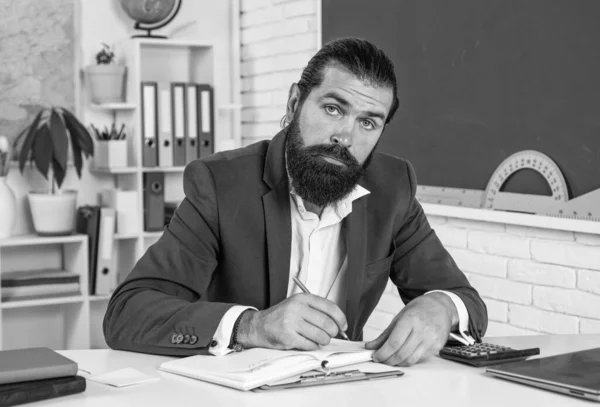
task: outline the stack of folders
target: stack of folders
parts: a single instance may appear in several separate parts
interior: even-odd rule
[[[143,81],[141,84],[140,101],[142,120],[142,163],[144,167],[170,167],[184,166],[194,160],[212,154],[214,150],[214,125],[213,86],[204,83]]]
[[[1,295],[2,301],[32,299],[42,297],[60,296],[80,294],[80,287],[79,274],[59,269],[42,269],[40,270],[30,270],[3,272],[1,276]]]
[[[231,353],[222,357],[197,355],[165,362],[160,365],[159,370],[245,391],[249,390],[258,391],[274,390],[367,380],[398,377],[404,374],[398,368],[372,362],[373,350],[365,350],[363,342],[354,342],[332,339],[331,343],[315,351],[288,351],[257,348]]]
[[[83,392],[86,388],[86,382],[84,378],[77,375],[78,367],[77,363],[48,348],[42,347],[38,348],[28,348],[0,351],[0,407],[5,407],[65,396]]]

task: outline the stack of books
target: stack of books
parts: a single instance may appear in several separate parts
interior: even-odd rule
[[[11,406],[70,395],[83,392],[86,388],[86,379],[77,375],[78,369],[77,363],[48,348],[41,347],[39,348],[26,348],[0,351],[0,407]]]
[[[2,301],[20,300],[44,297],[71,295],[80,295],[80,287],[79,274],[59,269],[42,269],[40,270],[30,270],[2,272],[0,284]]]

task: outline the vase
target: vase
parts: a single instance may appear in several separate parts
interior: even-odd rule
[[[10,186],[8,185],[6,176],[2,176],[0,179],[0,240],[11,236],[15,227],[17,219],[17,208],[16,197]]]

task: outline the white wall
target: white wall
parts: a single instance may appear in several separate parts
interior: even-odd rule
[[[242,116],[242,143],[247,145],[262,139],[271,139],[280,129],[280,121],[284,114],[289,89],[291,84],[298,81],[303,67],[318,49],[318,19],[317,12],[319,0],[241,0],[241,38]]]
[[[429,216],[429,220],[443,242],[488,306],[489,321],[488,336],[535,334],[540,333],[600,333],[600,236],[433,216]],[[263,138],[271,138],[279,129],[279,122],[285,111],[285,104],[290,83],[298,81],[302,68],[317,49],[320,36],[320,0],[242,0],[241,30],[242,58],[243,142],[247,144]],[[396,288],[389,284],[378,306],[367,323],[364,334],[366,340],[377,336],[403,307]]]

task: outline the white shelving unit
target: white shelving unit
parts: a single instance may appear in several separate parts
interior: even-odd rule
[[[57,349],[89,349],[92,331],[99,328],[91,323],[90,302],[98,300],[93,296],[88,295],[88,241],[86,235],[73,235],[57,237],[42,237],[35,235],[26,235],[0,240],[0,274],[7,271],[26,270],[32,268],[30,256],[26,254],[34,251],[39,260],[34,268],[60,268],[79,274],[80,294],[21,300],[5,300],[0,297],[0,349],[10,349],[39,346],[47,346]],[[35,312],[35,319],[30,319],[33,310]]]
[[[118,53],[125,56],[128,71],[127,84],[127,101],[123,103],[91,106],[95,114],[105,112],[107,125],[112,120],[117,120],[117,126],[124,122],[127,130],[128,150],[128,166],[124,168],[110,169],[106,168],[98,169],[91,166],[90,171],[97,177],[102,178],[114,187],[137,192],[137,212],[139,229],[136,233],[116,234],[114,240],[114,258],[120,284],[149,246],[161,236],[163,232],[146,231],[144,227],[144,174],[151,172],[162,172],[165,177],[165,202],[179,202],[183,197],[183,173],[186,166],[172,167],[144,167],[142,161],[142,136],[139,130],[142,126],[140,89],[142,81],[171,82],[195,82],[212,84],[215,89],[215,117],[218,109],[218,90],[215,81],[215,48],[211,43],[192,41],[143,39],[130,39]],[[90,304],[93,323],[101,325],[110,295],[91,299]],[[92,347],[104,347],[103,338],[92,337]],[[215,119],[215,141],[218,137],[227,138],[219,135],[219,123]],[[230,103],[221,110],[229,111],[233,109]],[[236,118],[233,114],[229,120]]]

